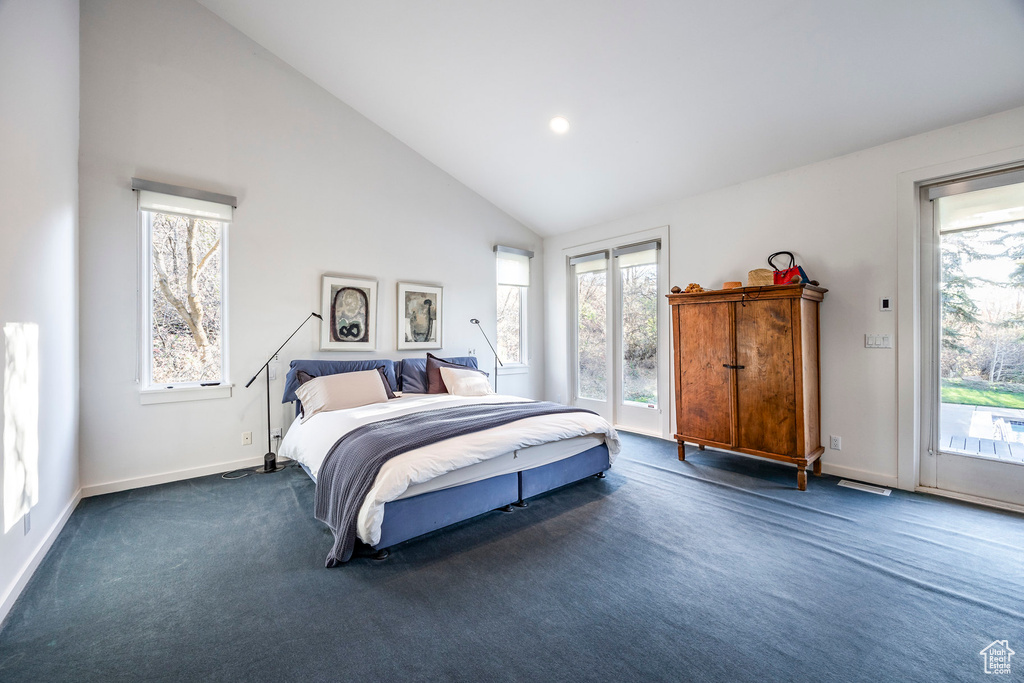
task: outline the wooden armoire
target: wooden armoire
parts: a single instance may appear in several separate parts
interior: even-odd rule
[[[820,457],[824,451],[820,432],[819,306],[827,289],[808,285],[781,285],[681,294],[676,286],[668,297],[672,312],[676,429],[680,460],[684,460],[684,442],[719,448],[796,464],[798,489],[806,490],[806,466],[812,465],[815,476],[821,473]]]

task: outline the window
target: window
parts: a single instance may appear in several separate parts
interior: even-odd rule
[[[621,338],[620,349],[621,395],[624,402],[645,406],[649,408],[657,408],[658,360],[658,262],[660,242],[653,242],[614,249],[613,254],[617,261],[620,303],[618,313]]]
[[[141,298],[142,341],[141,384],[144,393],[176,393],[175,398],[160,398],[143,402],[229,396],[226,317],[227,267],[225,260],[227,233],[235,198],[161,185],[158,192],[147,188],[159,185],[133,179],[133,187],[139,190],[139,212],[141,239]],[[192,196],[178,196],[170,191],[186,192]],[[224,201],[211,201],[208,197]]]
[[[576,396],[588,400],[605,401],[608,387],[607,378],[607,343],[608,255],[606,250],[597,253],[571,258],[570,263],[575,281],[575,306]]]
[[[496,245],[497,271],[497,353],[504,366],[526,365],[528,360],[526,344],[527,334],[527,318],[526,314],[530,273],[530,261],[534,252]]]

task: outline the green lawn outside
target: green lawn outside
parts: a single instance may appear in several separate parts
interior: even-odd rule
[[[958,380],[942,380],[941,393],[941,399],[943,403],[1024,409],[1024,385],[1001,385],[997,388],[993,388],[986,382]]]

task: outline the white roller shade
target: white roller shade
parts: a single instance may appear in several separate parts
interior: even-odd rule
[[[570,258],[570,264],[574,269],[576,274],[605,270],[607,269],[608,255],[607,251],[604,251],[596,253],[577,257]]]
[[[233,214],[233,208],[229,205],[204,200],[166,194],[145,190],[139,190],[139,208],[146,211],[182,215],[223,222],[231,222]]]
[[[940,232],[951,232],[961,230],[1008,223],[1024,220],[1024,182],[940,197],[935,200],[938,212]]]
[[[527,287],[530,283],[530,258],[524,254],[505,251],[496,251],[497,269],[497,285]]]

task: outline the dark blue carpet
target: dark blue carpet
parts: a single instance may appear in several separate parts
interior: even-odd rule
[[[591,479],[532,500],[528,509],[489,515],[402,545],[385,563],[360,558],[336,570],[322,568],[332,538],[312,516],[313,485],[299,469],[227,482],[216,476],[83,500],[0,632],[0,681],[314,681],[363,680],[548,681],[635,680],[765,681],[983,680],[981,649],[1000,638],[1020,653],[1009,680],[1021,680],[1024,667],[1024,517],[930,497],[896,492],[888,498],[837,487],[835,477],[810,478],[808,492],[795,491],[793,470],[773,463],[695,451],[687,463],[677,462],[674,443],[623,434],[624,450],[606,480]]]

